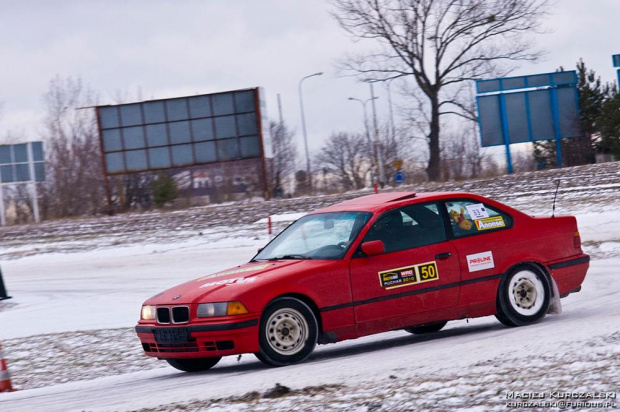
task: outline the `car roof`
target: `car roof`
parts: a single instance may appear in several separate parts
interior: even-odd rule
[[[379,212],[408,204],[431,200],[464,197],[472,198],[486,201],[487,199],[480,196],[465,192],[429,192],[425,193],[407,192],[386,192],[388,193],[373,194],[356,198],[335,204],[331,206],[317,210],[311,213],[318,213],[342,211],[358,211]]]

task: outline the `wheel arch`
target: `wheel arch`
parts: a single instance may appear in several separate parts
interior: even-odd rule
[[[554,296],[553,285],[553,279],[548,269],[541,262],[530,260],[522,260],[506,269],[501,275],[496,294],[496,311],[495,316],[500,322],[509,327],[522,326],[539,321],[544,317],[547,312],[551,300]],[[542,306],[547,308],[543,311],[539,311],[531,315],[516,312],[512,309],[506,299],[509,299],[502,288],[505,286],[508,279],[521,269],[528,269],[537,271],[539,275],[542,274],[546,284],[545,288],[549,298],[545,298],[546,302]]]
[[[323,326],[320,311],[316,303],[308,296],[301,293],[284,293],[273,298],[265,305],[265,309],[272,303],[277,300],[283,298],[293,298],[298,300],[306,304],[312,311],[316,319],[318,328],[319,336],[323,335]]]
[[[516,268],[523,265],[530,265],[535,267],[539,269],[547,278],[551,286],[553,283],[553,279],[549,270],[545,265],[537,261],[531,260],[527,260],[525,261],[521,261],[516,263],[509,267],[503,272],[501,276],[504,277],[510,273]],[[496,294],[499,295],[500,289],[500,283],[498,283],[497,291]],[[551,287],[551,297],[554,297],[553,287]]]

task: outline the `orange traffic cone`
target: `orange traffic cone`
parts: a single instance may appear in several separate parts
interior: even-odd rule
[[[10,377],[8,371],[7,365],[4,357],[1,344],[0,345],[0,393],[5,392],[13,392],[14,390],[12,387]]]

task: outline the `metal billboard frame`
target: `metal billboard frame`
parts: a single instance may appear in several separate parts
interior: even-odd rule
[[[617,85],[619,92],[620,90],[620,54],[615,54],[617,55],[612,55],[612,60],[614,69],[615,68],[617,68],[617,81],[618,81]]]
[[[269,136],[263,87],[257,87],[204,94],[133,102],[124,104],[95,106],[96,112],[103,169],[109,212],[112,213],[112,196],[109,177],[162,170],[172,170],[203,165],[224,164],[254,159],[261,159],[264,196],[269,197],[268,186],[267,163],[266,158],[271,156],[271,144]],[[140,121],[125,125],[121,109],[128,106],[138,106],[140,111]],[[127,130],[141,128],[141,137],[143,146],[128,148],[125,134]],[[154,125],[163,127],[166,138],[155,146],[150,143],[147,128]],[[186,117],[180,120],[171,116],[169,106],[175,101],[184,101],[187,109]],[[188,122],[188,140],[173,142],[174,136],[172,125]],[[129,168],[130,163],[126,153],[145,152],[144,167],[133,170]],[[160,152],[168,151],[168,165],[161,167],[152,167],[153,161],[152,153],[154,148],[160,149]],[[233,134],[222,137],[218,135],[218,120],[232,117]],[[104,134],[111,130],[118,130],[120,149],[107,149]],[[232,99],[231,111],[224,113],[217,113],[215,99],[228,96]],[[110,110],[115,107],[118,118],[117,125],[104,125],[102,119],[102,110]],[[146,105],[160,105],[163,111],[161,115],[163,120],[149,121],[146,109]],[[222,159],[219,144],[224,144],[228,139],[237,149],[236,155]],[[180,164],[175,162],[173,149],[182,147],[190,154],[191,161]],[[203,147],[213,147],[214,160],[199,160],[197,145],[204,143]],[[121,154],[123,170],[110,172],[109,154]],[[191,104],[198,99],[208,102],[204,114],[194,114]],[[252,143],[251,138],[256,138],[258,142],[257,152],[243,155],[243,150],[245,141]],[[250,115],[250,122],[243,125],[251,125],[249,133],[242,132],[240,116]],[[246,95],[245,109],[240,109],[237,96]],[[200,140],[196,137],[199,130],[211,135]],[[199,121],[209,125],[201,130],[193,125]],[[252,93],[252,107],[247,106],[250,100],[249,93]]]
[[[30,184],[30,192],[33,204],[33,210],[34,218],[36,223],[40,223],[40,217],[36,184],[45,181],[44,156],[43,145],[42,141],[8,144],[0,145],[0,150],[7,147],[9,156],[8,161],[0,159],[0,224],[6,227],[6,211],[4,203],[4,186],[24,184]],[[27,172],[30,179],[20,180],[18,176],[20,174],[16,167],[27,165]],[[6,167],[11,167],[11,180],[4,182],[2,169]],[[25,146],[26,152],[22,155],[25,155],[25,160],[17,158],[16,147],[21,147]],[[33,147],[36,143],[40,149],[40,159],[35,159],[35,155]],[[44,165],[40,172],[35,167],[35,163]],[[42,175],[40,180],[37,179],[38,175]]]
[[[561,139],[579,136],[579,103],[577,87],[578,78],[576,71],[562,71],[530,75],[491,79],[481,79],[476,81],[476,98],[480,138],[482,147],[488,147],[496,145],[504,145],[506,150],[506,157],[508,173],[513,173],[510,144],[548,140],[555,140],[558,167],[562,167],[562,156]],[[524,105],[522,108],[525,113],[527,129],[527,140],[511,138],[509,128],[510,120],[516,120],[517,115],[507,110],[506,97],[523,96]],[[563,122],[560,116],[560,110],[558,94],[559,89],[572,91],[574,98],[574,112],[568,113],[574,115],[569,123]],[[548,94],[550,119],[536,118],[536,113],[532,113],[529,102],[534,93],[543,96]],[[486,127],[490,128],[488,122],[494,119],[501,130],[501,142],[485,144],[486,132],[484,119],[488,119]],[[539,120],[538,126],[544,123],[543,120],[550,120],[552,127],[552,136],[546,137],[534,136],[532,125],[534,120]],[[498,113],[487,113],[487,109],[481,110],[481,100],[492,102],[496,97]],[[563,130],[570,135],[562,134],[562,129],[570,128],[572,123],[573,133],[569,130]],[[521,117],[525,114],[521,113]]]

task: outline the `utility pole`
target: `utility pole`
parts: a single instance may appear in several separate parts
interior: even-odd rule
[[[378,131],[375,100],[373,83],[369,82],[370,87],[373,116],[374,138],[375,154],[377,158],[379,184],[382,188],[385,184],[385,177],[383,161],[381,150],[381,147],[378,135]]]
[[[376,165],[376,151],[373,145],[369,129],[369,126],[367,116],[366,104],[370,101],[378,98],[379,97],[370,98],[366,100],[356,99],[358,98],[349,97],[348,100],[355,101],[359,102],[363,108],[364,120],[364,124],[366,136],[369,145],[369,149],[373,149],[373,154],[375,154],[374,164],[371,165],[371,175],[372,175],[372,170]],[[371,177],[371,185],[374,185],[375,181],[374,180],[374,176]]]
[[[391,82],[395,79],[390,79],[385,82],[387,91],[388,93],[388,101],[390,118],[392,139],[395,139],[395,124],[391,94],[391,87],[390,89]]]
[[[278,106],[279,118],[279,122],[281,126],[283,122],[283,117],[281,100],[281,96],[278,92],[277,96]]]
[[[302,125],[302,129],[304,138],[304,142],[306,159],[306,169],[308,186],[312,188],[312,182],[310,162],[309,152],[305,118],[304,111],[302,89],[302,84],[305,79],[316,76],[319,76],[323,74],[323,72],[318,72],[304,77],[299,81],[298,88],[299,94],[300,106]]]
[[[28,143],[27,148],[28,152],[29,164],[29,170],[31,182],[31,193],[33,205],[33,212],[36,223],[40,223],[40,218],[38,200],[37,185],[35,173],[33,152],[32,143]]]

